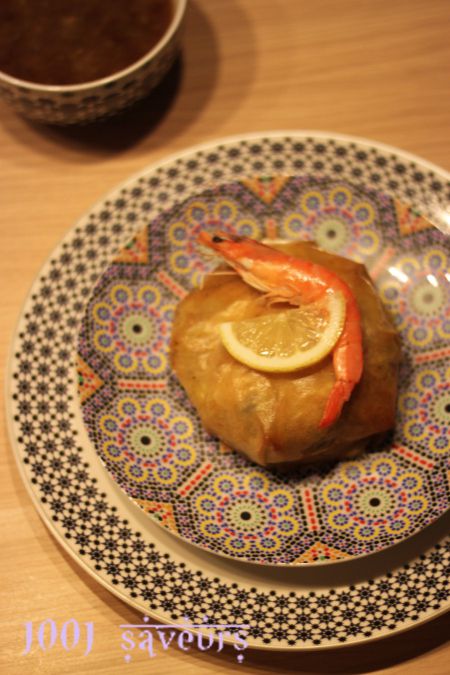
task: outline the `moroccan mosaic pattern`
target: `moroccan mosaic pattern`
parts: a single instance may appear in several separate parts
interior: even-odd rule
[[[79,392],[84,419],[95,447],[116,482],[149,514],[177,535],[209,551],[253,562],[293,565],[360,556],[380,550],[414,534],[445,511],[449,504],[450,342],[450,267],[443,235],[418,213],[379,191],[358,188],[343,180],[319,180],[301,176],[252,178],[219,185],[213,190],[202,191],[156,217],[131,240],[102,275],[87,305],[79,338]],[[168,357],[172,315],[176,304],[214,263],[204,258],[195,241],[200,230],[216,228],[257,238],[312,238],[322,247],[366,264],[401,335],[403,350],[398,417],[392,442],[374,448],[358,460],[299,470],[289,476],[260,468],[207,435],[171,370]]]
[[[270,590],[254,566],[251,587],[240,575],[237,567],[215,566],[216,556],[208,556],[209,568],[205,568],[202,554],[187,547],[183,561],[169,545],[147,529],[101,485],[99,468],[81,438],[76,394],[75,365],[80,323],[85,320],[87,305],[95,286],[119,251],[146,225],[190,195],[204,191],[209,184],[230,183],[250,175],[315,175],[360,186],[369,184],[424,213],[443,228],[445,210],[450,199],[450,182],[442,171],[396,151],[358,140],[300,133],[235,138],[192,151],[146,171],[106,196],[71,230],[40,273],[22,311],[12,350],[6,397],[12,445],[25,481],[49,529],[85,569],[123,600],[169,624],[187,617],[192,622],[237,623],[248,624],[249,645],[288,650],[319,649],[365,641],[403,631],[444,611],[449,605],[450,538],[424,549],[420,556],[404,555],[404,562],[387,572],[363,572],[362,561],[354,561],[357,571],[348,582],[336,585],[332,574],[328,585],[310,589],[293,583],[289,588],[274,581]],[[96,375],[86,373],[94,387]]]

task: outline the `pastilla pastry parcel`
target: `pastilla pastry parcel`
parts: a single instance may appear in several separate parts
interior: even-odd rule
[[[269,246],[247,239],[219,233],[213,236],[202,234],[202,243],[216,250],[238,274],[210,274],[205,280],[203,287],[192,291],[178,306],[173,327],[171,347],[172,366],[209,432],[262,466],[313,462],[354,456],[363,450],[370,439],[389,430],[394,425],[397,393],[397,372],[400,356],[399,339],[382,305],[375,288],[363,265],[321,250],[309,242],[286,243]],[[295,343],[299,333],[294,323],[303,311],[308,322],[310,308],[323,307],[325,303],[333,319],[313,343],[299,346],[283,352],[283,344]],[[270,327],[275,350],[261,349],[252,361],[252,351],[244,346],[249,327],[260,336]],[[273,338],[274,326],[284,327],[284,334]],[[281,344],[282,358],[274,354]],[[270,365],[266,370],[264,364],[268,357]]]

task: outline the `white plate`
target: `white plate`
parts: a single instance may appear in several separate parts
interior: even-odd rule
[[[35,283],[21,316],[11,355],[8,388],[8,417],[12,444],[24,481],[46,525],[77,561],[102,584],[131,605],[167,624],[186,617],[194,622],[246,624],[250,646],[273,649],[326,648],[373,639],[404,630],[441,613],[448,608],[448,567],[450,560],[450,543],[442,538],[449,528],[445,516],[404,542],[367,558],[333,565],[332,584],[328,567],[278,570],[220,558],[177,539],[149,519],[110,480],[85,432],[78,401],[75,362],[79,323],[95,283],[115,255],[138,230],[172,205],[209,186],[250,175],[301,174],[344,180],[377,189],[414,207],[444,231],[448,221],[445,193],[449,178],[442,170],[408,154],[367,141],[318,133],[288,132],[229,139],[193,150],[151,167],[111,193],[82,218],[48,260]]]

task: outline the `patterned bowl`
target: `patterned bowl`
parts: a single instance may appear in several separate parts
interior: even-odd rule
[[[91,122],[96,119],[113,115],[145,96],[154,88],[168,71],[175,59],[180,45],[181,32],[187,0],[172,0],[174,7],[173,18],[163,38],[143,57],[126,68],[101,79],[74,85],[46,85],[18,79],[0,71],[0,96],[19,113],[30,119],[41,122],[60,125],[66,125]]]

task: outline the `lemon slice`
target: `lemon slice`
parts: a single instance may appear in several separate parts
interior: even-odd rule
[[[320,302],[296,308],[263,315],[250,319],[219,324],[219,329],[222,342],[229,353],[238,361],[254,369],[269,372],[289,372],[309,366],[323,359],[334,347],[343,329],[345,318],[345,299],[340,292],[328,292]]]

